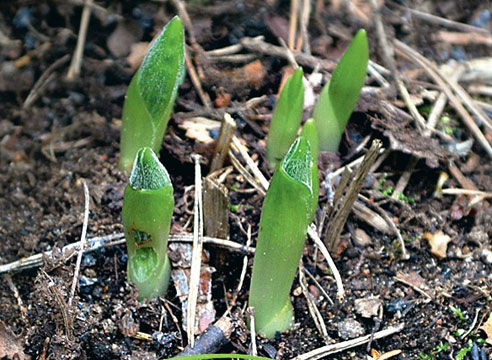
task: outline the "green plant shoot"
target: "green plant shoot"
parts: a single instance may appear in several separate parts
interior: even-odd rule
[[[171,220],[174,206],[173,189],[169,176],[165,168],[159,161],[153,150],[147,147],[138,151],[128,184],[125,188],[122,215],[128,254],[128,263],[127,268],[129,280],[136,285],[139,291],[139,299],[156,297],[165,295],[169,282],[171,268],[167,253],[167,246]]]
[[[249,305],[254,308],[256,331],[270,338],[274,337],[276,332],[282,332],[292,327],[294,321],[293,310],[289,294],[304,246],[308,226],[311,222],[312,218],[313,190],[311,165],[313,161],[309,142],[303,137],[298,137],[294,142],[277,168],[272,179],[263,204],[260,221],[260,228],[254,260],[249,296]]]
[[[139,69],[131,80],[126,96],[122,115],[121,150],[119,165],[120,169],[129,172],[138,149],[142,147],[150,147],[158,154],[179,87],[184,77],[184,32],[180,17],[174,17],[166,26],[150,48]]]
[[[368,59],[368,47],[366,31],[362,29],[358,31],[351,44],[341,59],[332,74],[331,80],[323,87],[322,91],[313,111],[313,117],[317,125],[319,136],[319,148],[323,151],[336,152],[338,148],[347,123],[359,97],[366,75]]]
[[[311,221],[313,221],[318,206],[319,190],[319,180],[318,167],[317,163],[319,150],[318,136],[318,132],[315,124],[314,119],[310,118],[304,123],[300,136],[306,138],[308,141],[311,149],[312,159],[311,169],[312,171],[312,179],[313,197],[312,216]]]
[[[266,155],[271,171],[275,168],[285,155],[290,146],[295,139],[302,119],[304,100],[303,69],[299,67],[287,80],[280,94],[272,116],[267,142]]]

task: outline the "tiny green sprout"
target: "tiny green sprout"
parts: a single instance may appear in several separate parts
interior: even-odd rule
[[[366,31],[362,29],[358,31],[351,44],[341,59],[332,74],[331,80],[323,87],[322,91],[313,111],[313,117],[317,124],[319,135],[319,146],[322,151],[336,152],[338,148],[347,123],[359,97],[366,75],[368,59],[368,47]]]
[[[312,171],[311,166],[313,161],[308,140],[301,136],[296,139],[275,171],[268,190],[264,200],[260,220],[260,226],[254,260],[249,296],[249,305],[254,307],[255,325],[257,332],[273,339],[276,332],[282,332],[292,327],[294,322],[293,309],[289,296],[294,277],[302,254],[308,226],[312,221],[313,193]]]
[[[283,158],[292,143],[295,139],[302,119],[304,101],[303,68],[298,68],[287,80],[280,94],[271,120],[269,132],[267,140],[266,155],[270,169],[273,170]]]
[[[142,147],[151,147],[157,154],[159,152],[170,115],[177,95],[178,89],[184,78],[184,30],[180,19],[176,16],[166,25],[149,50],[140,67],[132,79],[127,92],[123,109],[120,157],[119,166],[121,170],[128,171],[132,168],[132,164],[138,150]]]
[[[174,206],[173,189],[168,173],[151,148],[141,148],[137,153],[129,181],[129,184],[125,187],[122,215],[128,254],[128,263],[127,267],[129,280],[136,285],[139,291],[139,299],[156,297],[165,295],[168,287],[170,275],[170,264],[167,254],[167,246],[171,220]]]
[[[463,312],[459,306],[457,306],[449,305],[449,309],[461,322],[465,322],[466,320],[465,316]]]
[[[473,345],[473,340],[469,339],[467,342],[466,347],[463,348],[458,351],[455,357],[456,360],[461,360],[465,359],[466,355],[470,352],[471,352]]]
[[[319,190],[319,178],[317,161],[319,152],[318,132],[315,124],[314,119],[310,118],[304,123],[300,136],[305,137],[308,141],[311,149],[312,159],[312,163],[311,167],[312,171],[313,202],[312,213],[312,221],[318,206]]]

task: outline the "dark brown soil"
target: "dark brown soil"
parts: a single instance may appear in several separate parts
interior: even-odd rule
[[[128,62],[129,46],[115,47],[107,40],[116,33],[118,15],[130,22],[132,31],[118,35],[117,44],[148,42],[176,11],[170,4],[152,1],[132,2],[105,1],[97,3],[107,10],[91,16],[80,79],[66,81],[67,61],[58,68],[37,100],[28,109],[22,106],[34,84],[53,62],[74,51],[82,8],[72,2],[41,2],[11,0],[0,3],[0,31],[12,41],[0,47],[0,265],[79,241],[84,210],[83,181],[87,183],[90,193],[89,238],[122,232],[121,213],[123,190],[128,177],[117,169],[121,112],[126,88],[134,71]],[[394,359],[457,359],[458,351],[475,346],[466,356],[474,360],[490,359],[490,345],[485,344],[486,334],[479,328],[491,311],[492,208],[484,201],[469,209],[467,198],[450,196],[433,197],[436,181],[451,159],[479,190],[492,191],[492,162],[477,144],[462,158],[452,155],[441,142],[422,144],[410,119],[386,117],[378,98],[363,95],[353,115],[338,155],[321,159],[320,177],[363,154],[354,150],[364,137],[383,139],[387,148],[396,137],[400,144],[370,178],[362,193],[381,206],[399,227],[411,257],[402,261],[395,238],[381,233],[350,215],[342,235],[344,243],[336,262],[346,289],[345,301],[331,305],[311,280],[307,279],[333,343],[343,341],[338,329],[349,319],[355,319],[367,334],[404,322],[404,331],[369,345],[381,353],[399,349],[403,352]],[[14,334],[25,355],[41,359],[140,359],[166,358],[177,354],[187,343],[181,325],[181,304],[173,288],[165,299],[137,302],[134,287],[127,282],[125,245],[103,248],[83,256],[80,282],[72,310],[67,306],[76,258],[46,258],[43,267],[0,275],[0,321]],[[204,70],[203,87],[217,107],[230,96],[232,102],[225,106],[238,122],[237,136],[244,140],[263,172],[269,175],[264,158],[264,142],[273,105],[286,61],[272,56],[259,56],[261,63],[251,70],[241,64],[213,63],[197,58]],[[266,41],[278,45],[278,37],[286,35],[289,15],[289,1],[193,1],[187,4],[198,42],[206,51],[237,43],[242,37],[264,35]],[[190,114],[218,118],[223,110],[206,110],[188,76],[182,88],[159,156],[173,179],[176,207],[171,232],[190,232],[192,225],[194,169],[190,153],[201,154],[205,176],[213,148],[187,136],[181,125]],[[442,29],[438,25],[405,20],[403,11],[392,1],[384,9],[387,32],[405,41],[437,63],[491,55],[484,45],[453,46],[435,41],[428,34]],[[287,359],[325,345],[308,311],[307,303],[296,280],[293,287],[296,329],[273,340],[259,339],[259,355]],[[337,34],[349,33],[364,25],[362,20],[344,10],[327,5],[313,16],[309,30],[313,55],[337,60],[347,43]],[[245,244],[248,224],[255,240],[263,197],[257,192],[241,191],[252,187],[234,170],[226,179],[231,201],[230,239]],[[240,277],[243,254],[207,246],[214,267],[212,297],[218,317],[223,314]],[[478,1],[410,1],[405,5],[468,24],[490,13],[490,6]],[[336,295],[336,285],[320,253],[316,259],[313,244],[308,241],[303,258],[305,266],[333,299]],[[409,153],[420,157],[402,200],[390,200],[388,187],[395,185],[409,160]],[[432,255],[423,233],[442,231],[452,239],[442,260]],[[364,318],[355,310],[355,300],[378,296],[384,306],[380,317]],[[240,335],[239,326],[222,352],[246,353],[251,339]],[[456,138],[463,141],[472,137],[452,109],[445,108]],[[244,321],[250,270],[235,308],[239,323]],[[329,357],[335,359],[367,359],[365,345]],[[372,24],[366,26],[370,35],[371,59],[382,64]],[[371,241],[363,246],[353,238],[356,230],[364,230]],[[254,110],[245,108],[247,99],[268,95]],[[0,330],[0,356],[15,356],[2,348],[6,338]],[[396,279],[403,278],[419,285],[424,294]],[[419,93],[419,83],[411,80],[409,90]],[[452,177],[444,187],[462,187]],[[321,189],[320,205],[327,204],[326,190]],[[395,90],[386,99],[399,105]],[[421,108],[423,113],[433,104],[426,99]],[[480,25],[491,31],[492,19]],[[460,335],[471,328],[469,335],[461,339]]]

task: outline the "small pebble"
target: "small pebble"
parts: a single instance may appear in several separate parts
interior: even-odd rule
[[[342,321],[337,324],[339,337],[345,340],[359,337],[365,334],[365,330],[363,326],[357,321],[353,319],[347,319],[343,321]]]

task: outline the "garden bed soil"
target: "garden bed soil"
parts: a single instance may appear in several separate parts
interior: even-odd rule
[[[122,233],[121,210],[127,175],[117,169],[123,98],[133,71],[128,55],[137,51],[129,46],[148,41],[176,11],[172,5],[159,2],[127,2],[105,1],[97,3],[108,11],[95,10],[88,29],[80,79],[66,80],[68,60],[61,65],[31,107],[22,106],[35,81],[56,61],[74,50],[82,9],[76,3],[8,1],[0,5],[0,29],[13,42],[0,48],[0,265],[80,241],[84,208],[84,181],[90,192],[89,238]],[[323,316],[331,344],[403,323],[403,331],[329,357],[339,359],[365,359],[371,348],[381,353],[402,350],[394,359],[449,358],[465,348],[477,347],[466,356],[492,353],[486,333],[479,329],[491,310],[491,263],[492,209],[486,201],[468,209],[466,197],[434,196],[436,182],[450,159],[481,190],[492,191],[492,162],[476,143],[465,157],[456,157],[439,145],[436,167],[429,167],[425,156],[418,160],[402,199],[392,201],[388,193],[405,169],[412,149],[420,144],[407,138],[403,151],[392,151],[361,192],[380,205],[399,227],[411,258],[402,260],[397,241],[350,214],[342,235],[343,241],[335,260],[346,290],[345,299],[332,305],[309,278],[309,289]],[[127,282],[125,245],[102,248],[83,256],[78,289],[71,308],[67,307],[76,259],[63,256],[45,258],[43,267],[0,275],[0,356],[45,359],[154,359],[175,356],[187,343],[181,324],[181,304],[172,286],[166,299],[137,302],[135,288]],[[191,114],[218,118],[225,107],[238,122],[236,133],[263,171],[270,178],[264,157],[269,119],[286,60],[270,56],[258,56],[259,62],[233,64],[201,62],[205,75],[201,82],[217,109],[210,110],[203,106],[188,76],[184,81],[159,155],[173,181],[176,206],[171,233],[192,232],[194,167],[190,153],[200,154],[204,176],[215,144],[189,137],[182,126]],[[208,51],[239,42],[243,38],[265,35],[265,41],[277,44],[288,28],[289,2],[264,1],[186,2],[198,44]],[[385,147],[390,146],[391,132],[398,133],[384,120],[378,98],[363,96],[351,120],[339,154],[323,157],[320,162],[321,176],[363,154],[354,150],[365,137],[382,139]],[[454,57],[476,58],[490,50],[482,46],[447,46],[427,37],[441,28],[436,25],[406,21],[396,5],[390,2],[385,19],[387,31],[407,41],[424,55],[440,63]],[[287,359],[325,345],[310,314],[297,280],[292,287],[296,324],[294,329],[271,340],[258,338],[259,355]],[[251,226],[254,247],[263,197],[235,169],[225,178],[231,204],[230,239],[245,245],[247,238],[246,229]],[[354,15],[326,4],[314,17],[309,29],[313,55],[337,60],[348,43],[335,35],[337,28],[352,33],[364,23]],[[212,293],[217,318],[223,314],[239,281],[244,253],[206,245],[214,271]],[[231,340],[220,352],[247,352],[251,342],[244,329],[250,270],[233,309],[235,327]],[[480,1],[424,1],[429,11],[463,22],[470,22],[486,8]],[[303,257],[304,266],[334,300],[337,287],[324,260],[308,240]],[[452,237],[444,257],[439,259],[430,252],[427,237],[440,231]],[[357,307],[360,299],[379,298],[382,308],[376,316],[363,317]],[[458,139],[472,137],[449,109],[450,122]],[[368,25],[372,60],[382,63],[372,25]],[[266,95],[254,108],[247,108],[246,100]],[[321,190],[320,205],[327,203],[326,189]],[[452,177],[445,187],[461,187]],[[401,131],[416,131],[410,121]],[[470,334],[461,339],[459,331],[470,329]],[[319,24],[330,23],[329,33]],[[362,240],[354,235],[366,234]]]

